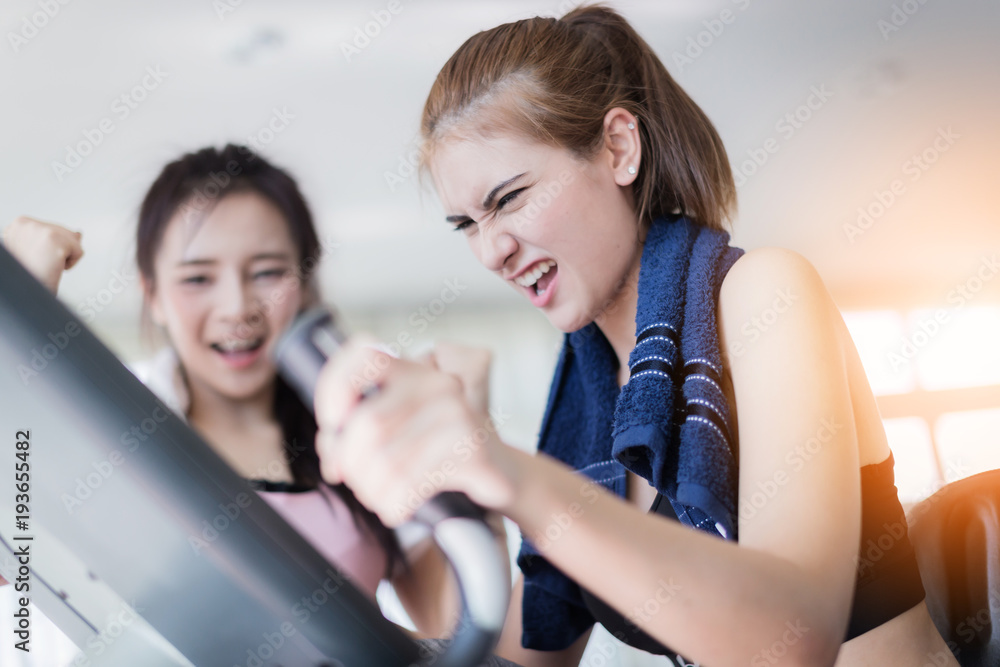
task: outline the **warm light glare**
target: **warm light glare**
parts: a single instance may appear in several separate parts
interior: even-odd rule
[[[877,395],[907,393],[915,388],[915,370],[912,363],[893,363],[894,359],[893,354],[899,352],[903,343],[903,320],[899,313],[892,311],[853,311],[842,314],[859,354],[873,392]]]
[[[909,336],[914,343],[926,342],[916,350],[916,363],[919,386],[927,390],[940,390],[983,385],[1000,384],[1000,306],[958,308],[947,311],[914,311],[909,318]]]
[[[994,409],[949,413],[941,416],[937,422],[935,434],[939,451],[945,466],[945,474],[947,481],[952,481],[986,471],[1000,468],[1000,446],[997,435],[1000,431],[1000,408]]]
[[[924,419],[916,417],[884,420],[885,431],[895,462],[894,474],[900,502],[904,504],[915,503],[929,496],[941,486],[928,427]]]
[[[904,316],[894,311],[845,312],[844,317],[860,355],[875,395],[907,394],[917,391],[942,391],[1000,383],[1000,308],[993,306],[913,310]],[[943,484],[988,470],[1000,468],[1000,449],[996,435],[1000,430],[1000,409],[948,413],[935,420],[934,414],[920,414],[916,400],[912,417],[883,420],[888,440],[894,454],[896,483],[903,504],[915,503],[930,495]]]

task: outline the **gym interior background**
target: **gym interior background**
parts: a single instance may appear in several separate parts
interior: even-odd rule
[[[560,15],[579,3],[564,0],[448,1],[186,0],[150,5],[119,0],[7,0],[0,11],[0,74],[6,97],[0,108],[4,160],[0,161],[0,226],[23,213],[81,230],[86,256],[64,281],[59,295],[127,362],[153,354],[139,334],[140,299],[132,240],[140,198],[162,165],[188,150],[231,142],[246,142],[297,177],[317,219],[326,252],[320,273],[324,297],[342,312],[351,330],[366,330],[414,355],[443,338],[490,347],[496,353],[491,395],[507,442],[532,449],[561,337],[538,311],[477,264],[460,236],[450,233],[434,193],[415,171],[418,122],[423,102],[439,66],[473,32],[530,15]],[[1000,346],[1000,207],[995,156],[1000,155],[1000,3],[990,0],[824,0],[629,0],[609,3],[625,13],[716,125],[728,150],[739,188],[740,207],[732,242],[747,249],[768,245],[790,247],[813,261],[847,320],[877,396],[895,458],[900,499],[909,507],[947,482],[1000,466]],[[71,664],[75,649],[38,615],[30,657],[0,643],[0,665],[43,666]],[[596,632],[582,664],[662,664],[617,645],[606,633]],[[742,327],[748,345],[779,317],[785,295],[776,295],[776,307]],[[7,635],[13,596],[0,588],[0,634]],[[388,614],[397,614],[388,591],[381,592]]]

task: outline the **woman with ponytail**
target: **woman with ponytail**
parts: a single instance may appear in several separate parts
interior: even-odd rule
[[[451,226],[465,237],[476,258],[544,313],[565,336],[540,434],[538,456],[528,455],[490,435],[460,458],[455,444],[480,431],[485,415],[465,400],[460,385],[446,375],[354,344],[332,361],[321,378],[318,405],[320,455],[327,480],[349,485],[361,501],[391,525],[407,518],[392,511],[427,471],[459,463],[446,485],[519,523],[524,537],[512,606],[498,653],[524,665],[576,665],[595,621],[624,642],[688,665],[956,665],[930,618],[893,478],[893,461],[871,389],[845,324],[813,266],[795,252],[769,247],[746,252],[730,246],[726,225],[736,211],[736,191],[725,150],[709,119],[672,79],[660,59],[621,15],[603,6],[585,6],[557,19],[535,17],[475,34],[445,63],[429,94],[422,117],[423,157]],[[363,402],[349,378],[362,367],[379,367],[381,392]],[[745,324],[765,315],[773,323],[747,337]]]

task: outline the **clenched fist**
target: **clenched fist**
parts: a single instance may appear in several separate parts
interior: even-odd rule
[[[80,232],[75,232],[58,225],[37,220],[29,217],[21,216],[3,230],[3,241],[5,246],[18,261],[52,292],[56,293],[62,273],[75,265],[83,255]]]

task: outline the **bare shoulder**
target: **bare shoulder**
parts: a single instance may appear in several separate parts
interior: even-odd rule
[[[757,344],[764,338],[778,338],[764,335],[782,330],[789,334],[794,332],[797,337],[814,336],[825,339],[835,331],[836,308],[817,270],[804,256],[792,250],[776,247],[764,247],[746,252],[730,269],[721,285],[718,306],[719,335],[726,364],[754,347],[762,351],[763,346]]]
[[[752,303],[774,296],[773,290],[796,288],[809,291],[812,296],[828,296],[819,274],[807,258],[792,250],[779,247],[761,247],[747,252],[735,262],[723,281],[720,294],[720,301],[741,302],[750,299]]]

